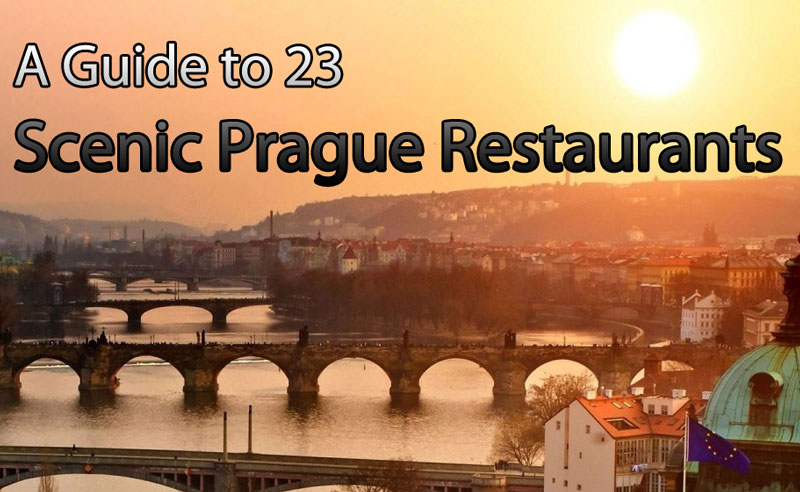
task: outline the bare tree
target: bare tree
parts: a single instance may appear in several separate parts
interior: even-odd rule
[[[5,341],[10,342],[11,336],[17,326],[18,316],[17,300],[12,289],[0,287],[0,345]]]
[[[568,375],[548,376],[539,384],[530,385],[526,411],[511,416],[505,421],[495,437],[493,453],[497,458],[515,462],[525,465],[533,465],[540,456],[544,445],[544,424],[559,411],[591,388],[591,376],[587,373],[577,375]]]
[[[542,451],[544,444],[544,430],[543,423],[530,412],[522,412],[519,414],[511,417],[503,424],[494,441],[494,455],[499,458],[529,466],[534,464]]]
[[[386,461],[384,466],[379,466],[359,469],[357,473],[351,480],[344,490],[351,492],[421,492],[422,488],[416,467],[413,462],[402,460]]]
[[[59,488],[54,475],[54,470],[52,464],[48,463],[42,463],[41,467],[42,469],[42,476],[41,474],[38,490],[38,492],[58,492]]]
[[[583,395],[588,390],[592,388],[590,373],[584,373],[579,375],[552,375],[543,379],[541,383],[531,385],[528,390],[528,405],[536,420],[545,422],[574,400]]]

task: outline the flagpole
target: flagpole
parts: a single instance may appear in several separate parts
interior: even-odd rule
[[[687,486],[687,472],[688,458],[689,436],[689,414],[688,410],[685,414],[685,425],[684,448],[683,470],[682,477],[682,492],[687,492],[686,488]]]

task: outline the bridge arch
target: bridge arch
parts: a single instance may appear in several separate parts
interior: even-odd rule
[[[80,379],[81,375],[81,372],[76,361],[71,361],[66,358],[56,354],[50,354],[44,353],[24,359],[19,363],[14,365],[11,372],[11,387],[21,388],[21,375],[25,370],[38,361],[43,360],[54,360],[64,364],[70,368]]]
[[[202,311],[204,317],[207,312],[209,319],[198,322],[203,323],[211,323],[214,319],[214,312],[203,306],[177,302],[173,305],[165,306],[155,306],[142,310],[139,315],[140,322],[147,322],[146,318],[154,317],[159,310],[162,314],[167,311],[184,310],[188,309],[194,311],[191,316],[199,316]]]
[[[86,472],[85,465],[58,465],[46,470],[41,466],[36,466],[16,474],[12,474],[0,479],[0,491],[15,484],[34,479],[38,479],[44,475],[63,476],[113,476],[148,482],[185,492],[202,492],[197,488],[188,486],[187,480],[191,480],[186,475],[177,474],[178,480],[175,480],[175,474],[172,474],[173,478],[167,478],[163,475],[150,473],[142,474],[122,468],[103,467]],[[211,487],[213,488],[213,481]]]
[[[155,364],[168,366],[170,374],[180,378],[179,390],[185,383],[185,375],[176,365],[160,355],[153,353],[143,353],[128,358],[120,364],[118,360],[112,369],[111,381],[116,385],[121,383],[126,388],[130,388],[129,384],[124,377],[119,377],[126,372],[133,375],[136,370],[145,369],[147,363],[151,362]],[[146,388],[150,387],[150,384],[145,384],[143,394],[152,394]],[[142,391],[142,385],[139,383],[139,390]],[[141,359],[151,359],[151,361],[143,360]]]
[[[587,375],[590,389],[595,389],[599,387],[600,381],[600,374],[594,370],[583,361],[569,358],[554,358],[549,360],[542,362],[527,373],[525,380],[525,386],[526,390],[533,384],[537,383],[549,376],[563,374],[565,373],[576,376]],[[556,370],[557,365],[561,366]]]
[[[430,370],[438,366],[442,368],[442,363],[451,362],[468,362],[474,364],[480,368],[479,374],[489,376],[485,382],[492,387],[493,392],[498,393],[498,387],[501,382],[500,374],[491,367],[477,357],[473,357],[468,354],[452,354],[438,357],[429,362],[421,369],[416,377],[417,388],[421,388],[421,381],[426,375],[431,376]],[[481,384],[480,381],[476,381],[472,378],[472,385]],[[469,377],[475,377],[475,375]],[[479,378],[482,376],[476,376]]]
[[[111,311],[117,314],[121,313],[124,317],[124,320],[118,320],[120,321],[114,320],[108,321],[109,323],[120,322],[126,322],[130,321],[130,313],[121,307],[109,306],[100,306],[85,308],[91,310],[96,310]]]
[[[279,385],[284,392],[289,379],[284,363],[275,358],[253,353],[238,356],[234,358],[226,360],[214,368],[214,379],[215,383],[219,388],[220,382],[220,376],[223,375],[222,379],[225,380],[224,372],[234,372],[237,368],[234,363],[247,361],[256,362],[265,362],[269,364],[265,367],[259,368],[264,376],[259,375],[258,381],[267,383],[269,389]],[[263,386],[259,385],[252,385],[248,384],[245,388],[239,387],[239,389],[255,391],[263,392]],[[267,373],[267,369],[271,370],[278,369],[273,373]],[[247,382],[251,380],[248,377]]]
[[[392,384],[392,376],[388,367],[381,361],[376,358],[362,355],[356,355],[354,354],[348,357],[337,358],[326,363],[320,369],[316,377],[319,385],[320,379],[328,379],[330,383],[329,377],[325,378],[325,372],[335,365],[339,364],[356,363],[361,365],[361,368],[352,368],[358,373],[370,371],[371,374],[379,373],[383,380],[379,385],[385,388],[381,389],[391,388]],[[372,387],[365,383],[367,391],[374,389],[380,391],[378,388]],[[329,390],[332,385],[328,385]],[[349,390],[347,394],[352,394]],[[347,386],[352,387],[352,385]]]
[[[237,307],[231,310],[227,313],[226,320],[230,321],[230,316],[235,313],[239,312],[243,310],[258,308],[260,309],[271,308],[271,303],[265,299],[263,304],[254,304],[245,306]]]

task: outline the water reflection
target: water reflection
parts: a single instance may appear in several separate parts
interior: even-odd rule
[[[392,459],[399,457],[430,461],[491,463],[491,449],[497,430],[523,406],[522,398],[494,398],[492,377],[475,363],[454,358],[434,365],[420,378],[421,395],[389,395],[389,378],[378,365],[359,359],[344,359],[330,365],[319,375],[320,395],[287,395],[287,378],[276,365],[261,359],[239,359],[219,372],[219,394],[183,394],[183,378],[176,369],[151,357],[133,360],[117,374],[122,383],[116,392],[79,394],[77,374],[62,365],[30,368],[22,373],[22,390],[0,394],[0,445],[94,446],[208,450],[221,450],[223,411],[229,414],[229,445],[231,452],[247,449],[247,407],[253,404],[254,452],[268,453]],[[210,342],[294,342],[297,326],[278,318],[267,308],[258,305],[231,312],[226,327],[215,330],[196,310],[176,308],[153,311],[138,331],[130,331],[121,312],[99,309],[72,317],[56,326],[30,320],[24,328],[27,338],[81,340],[102,328],[113,341],[148,342],[153,335],[157,341],[191,343],[197,330],[207,329]],[[160,490],[145,483],[104,477],[92,477],[91,482],[59,478],[63,490],[108,490],[131,492]],[[312,343],[325,340],[381,342],[396,339],[393,335],[369,332],[329,333],[318,327],[312,329]],[[136,283],[128,293],[103,292],[107,298],[146,298],[149,283]],[[240,288],[211,293],[216,296],[258,295]],[[30,481],[7,489],[12,492],[36,491],[36,481]],[[561,370],[568,370],[569,362],[562,362]],[[594,343],[606,338],[601,333]]]

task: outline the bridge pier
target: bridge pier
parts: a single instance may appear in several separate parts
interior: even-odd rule
[[[319,392],[318,375],[310,371],[299,368],[295,370],[286,372],[286,375],[289,382],[287,391],[290,395],[299,396],[304,396],[317,395]]]
[[[79,391],[114,391],[119,385],[119,381],[116,375],[118,368],[111,363],[111,346],[107,345],[98,345],[88,353],[84,363],[78,370],[80,380],[79,387]]]
[[[128,318],[127,324],[130,326],[136,327],[141,326],[142,320],[142,315],[143,315],[142,311],[134,308],[130,308],[125,310]]]
[[[115,291],[118,292],[127,292],[128,288],[128,282],[127,278],[122,278],[115,281],[114,280],[115,287]]]
[[[390,377],[391,384],[390,389],[390,394],[393,396],[412,396],[419,395],[421,391],[420,389],[419,376],[404,372],[397,375]]]
[[[0,390],[18,390],[21,386],[18,375],[12,368],[4,364],[0,366]]]
[[[227,308],[218,307],[211,309],[212,319],[212,324],[217,325],[225,325],[229,311]]]
[[[199,368],[187,368],[179,369],[184,378],[183,392],[189,394],[215,394],[218,390],[217,372],[213,368],[209,367]]]
[[[187,289],[188,292],[196,292],[200,290],[200,284],[199,279],[195,278],[191,279],[187,279],[186,281]]]
[[[527,390],[525,385],[528,374],[526,368],[520,365],[507,363],[502,365],[499,369],[494,370],[491,374],[494,382],[493,393],[495,396],[508,397],[525,397]]]

